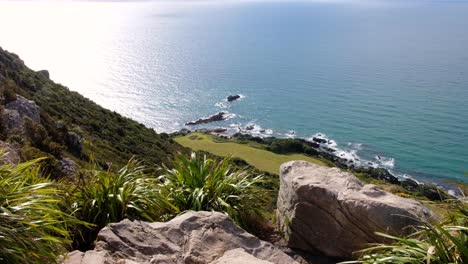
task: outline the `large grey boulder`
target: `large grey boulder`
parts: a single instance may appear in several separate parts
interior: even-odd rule
[[[241,229],[227,216],[218,212],[188,212],[166,223],[157,222],[153,223],[125,220],[118,223],[110,224],[99,232],[95,249],[84,253],[77,251],[70,253],[65,259],[63,263],[68,264],[75,264],[94,263],[98,264],[111,263],[138,263],[167,264],[192,263],[197,264],[222,263],[274,263],[283,264],[296,263],[293,259],[268,242],[263,241]],[[239,262],[239,260],[245,260],[245,262]]]
[[[364,184],[351,174],[336,168],[331,168],[320,166],[303,161],[292,161],[282,165],[280,171],[280,187],[277,205],[278,220],[280,229],[284,235],[289,247],[312,252],[320,252],[330,257],[350,258],[355,251],[365,248],[369,243],[383,242],[382,238],[374,234],[376,231],[399,235],[412,231],[409,226],[417,225],[434,217],[433,213],[415,200],[399,197],[386,192],[374,185]]]

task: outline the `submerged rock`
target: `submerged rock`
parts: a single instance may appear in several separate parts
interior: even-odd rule
[[[230,95],[227,97],[227,101],[230,102],[240,99],[242,97],[239,95]]]
[[[230,118],[229,117],[228,113],[224,112],[219,112],[215,114],[208,117],[197,119],[199,120],[191,121],[184,124],[187,125],[195,125],[213,122],[220,121],[222,121],[228,118]]]
[[[63,263],[68,264],[91,263],[99,264],[110,263],[161,263],[170,264],[195,263],[199,264],[246,263],[269,263],[288,264],[297,263],[290,257],[268,242],[263,241],[241,229],[226,215],[218,212],[188,212],[166,223],[157,222],[153,223],[125,220],[118,223],[110,224],[99,232],[95,249],[84,253],[77,251],[68,254]],[[93,262],[84,262],[86,257],[93,258]]]
[[[318,251],[328,256],[343,258],[350,258],[355,251],[365,248],[371,243],[383,242],[382,237],[377,236],[374,232],[383,232],[395,235],[403,235],[412,230],[406,228],[434,218],[434,214],[417,201],[396,196],[386,192],[374,185],[364,184],[351,174],[336,168],[323,167],[303,161],[292,161],[282,165],[280,173],[280,187],[277,205],[278,220],[281,231],[290,247],[312,252]]]

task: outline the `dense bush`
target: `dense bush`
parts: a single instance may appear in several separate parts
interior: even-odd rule
[[[56,261],[58,255],[64,252],[70,243],[70,237],[68,231],[69,226],[78,223],[75,218],[61,210],[64,206],[61,192],[55,183],[39,176],[39,168],[37,160],[20,164],[16,167],[6,165],[0,166],[0,263],[52,263]]]
[[[271,204],[271,193],[265,186],[266,180],[263,175],[251,175],[249,171],[244,170],[234,171],[231,166],[230,158],[226,158],[219,161],[215,159],[205,157],[200,157],[193,153],[189,159],[184,156],[179,158],[174,169],[166,169],[164,174],[158,178],[163,182],[160,187],[160,195],[166,198],[172,206],[167,210],[170,215],[175,215],[188,210],[197,210],[217,211],[224,212],[244,228],[248,228],[252,219],[264,219],[267,206]]]
[[[268,148],[270,151],[281,154],[296,153],[302,153],[304,150],[304,145],[300,142],[294,139],[275,139]]]

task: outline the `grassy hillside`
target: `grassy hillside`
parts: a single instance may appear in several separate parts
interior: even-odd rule
[[[184,146],[196,150],[200,150],[209,152],[219,156],[224,156],[231,155],[234,157],[241,158],[253,166],[260,170],[275,174],[279,174],[279,168],[282,163],[294,160],[303,160],[320,165],[327,166],[328,163],[322,160],[301,154],[289,154],[287,155],[277,154],[260,148],[252,147],[252,145],[236,143],[237,142],[221,141],[217,141],[210,135],[199,133],[192,133],[184,136],[176,137],[175,141]]]
[[[0,140],[10,142],[19,143],[23,146],[22,153],[22,159],[29,159],[47,155],[52,159],[56,159],[55,163],[63,156],[70,157],[79,162],[93,160],[106,167],[109,162],[118,165],[124,164],[133,156],[145,162],[148,167],[153,168],[160,163],[171,164],[177,152],[185,152],[185,149],[171,139],[165,134],[157,134],[154,130],[114,112],[107,110],[88,99],[49,79],[46,74],[29,70],[17,55],[7,52],[0,48],[0,95],[3,106],[17,94],[21,95],[28,99],[35,101],[41,107],[41,124],[34,128],[31,138],[19,138],[2,134]],[[67,143],[66,136],[71,131],[84,139],[83,150],[77,151]],[[37,131],[41,132],[39,138],[35,137]]]

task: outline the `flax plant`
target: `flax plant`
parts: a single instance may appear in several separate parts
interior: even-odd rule
[[[162,183],[159,188],[160,196],[166,198],[171,207],[167,210],[171,216],[190,210],[198,211],[202,210],[223,212],[229,216],[242,227],[248,228],[250,219],[260,220],[264,219],[267,207],[271,202],[272,193],[265,186],[267,182],[263,175],[251,175],[250,170],[234,170],[231,164],[230,156],[219,161],[205,156],[201,157],[197,156],[196,153],[192,153],[190,157],[181,156],[177,161],[174,169],[165,168],[165,173],[159,177]]]
[[[68,231],[69,226],[77,224],[77,219],[61,210],[65,205],[62,198],[63,192],[58,188],[57,183],[40,176],[40,159],[19,164],[15,167],[11,165],[0,165],[0,263],[55,263],[59,255],[65,252],[71,241]]]

